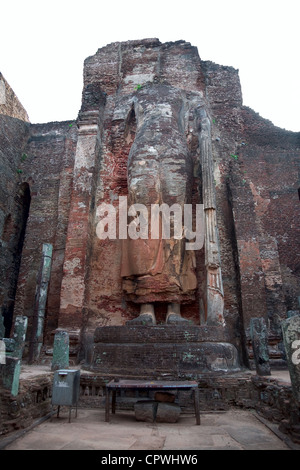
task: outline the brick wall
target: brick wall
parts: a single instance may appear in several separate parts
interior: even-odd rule
[[[251,359],[249,344],[249,322],[252,317],[263,316],[267,323],[274,356],[280,358],[280,323],[287,311],[299,308],[299,183],[298,170],[300,151],[299,134],[279,129],[242,104],[242,94],[237,70],[200,59],[197,49],[184,41],[162,44],[156,39],[110,44],[85,60],[82,106],[76,123],[68,122],[33,125],[17,119],[0,115],[1,148],[0,228],[3,234],[1,271],[2,287],[1,302],[3,307],[15,256],[17,244],[7,246],[11,228],[20,230],[25,187],[30,191],[30,209],[26,229],[14,314],[28,314],[30,333],[37,276],[41,255],[42,243],[52,243],[54,248],[45,325],[45,343],[51,348],[54,330],[57,326],[84,333],[87,348],[92,342],[96,326],[120,325],[137,314],[138,306],[123,299],[120,272],[121,247],[118,240],[99,240],[96,235],[97,207],[103,202],[117,204],[119,196],[127,195],[127,159],[136,132],[136,123],[131,112],[138,86],[150,82],[168,83],[181,89],[184,97],[186,122],[186,135],[194,166],[193,202],[202,202],[202,186],[197,133],[192,116],[193,105],[202,99],[211,121],[213,158],[218,228],[224,292],[226,330],[231,342],[237,346],[243,362],[247,365]],[[200,322],[200,306],[205,288],[204,250],[196,255],[198,288],[195,302],[183,307],[182,314],[196,323]],[[157,305],[158,322],[165,321],[166,305]],[[20,197],[17,188],[24,192]]]
[[[298,309],[299,283],[299,225],[300,207],[298,194],[299,148],[300,138],[299,134],[285,131],[275,127],[247,108],[242,108],[243,131],[243,141],[237,150],[235,159],[232,159],[228,175],[228,185],[233,216],[237,243],[238,267],[240,277],[242,309],[246,333],[249,338],[249,322],[251,317],[258,316],[264,317],[269,328],[269,337],[280,344],[281,332],[280,323],[286,316],[288,310]]]
[[[5,315],[6,334],[8,335],[11,325],[14,305],[14,301],[18,277],[23,235],[23,231],[28,207],[28,185],[23,183],[21,166],[25,147],[29,132],[29,124],[21,120],[8,116],[0,114],[0,188],[0,314]]]
[[[42,253],[42,243],[49,243],[53,244],[53,255],[51,275],[48,293],[45,327],[45,341],[53,342],[53,332],[58,324],[60,293],[64,256],[66,235],[68,222],[73,176],[74,151],[77,135],[76,124],[71,122],[30,125],[30,134],[24,151],[27,157],[22,163],[22,180],[29,184],[31,197],[30,210],[23,249],[15,307],[15,315],[25,315],[29,317],[29,322],[26,342],[30,341],[32,322],[35,304],[35,294]]]
[[[27,113],[23,106],[14,92],[0,71],[0,114],[12,117],[29,123],[29,118]]]

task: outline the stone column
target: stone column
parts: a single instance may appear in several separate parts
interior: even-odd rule
[[[24,316],[17,316],[15,320],[13,338],[9,340],[3,340],[7,343],[5,363],[1,367],[2,382],[4,387],[9,390],[13,396],[17,396],[19,389],[19,380],[21,368],[21,364],[24,347],[27,328],[28,318]]]
[[[207,317],[206,321],[208,325],[225,326],[223,313],[224,309],[224,299],[221,269],[220,253],[217,226],[216,211],[215,188],[214,182],[212,153],[211,140],[211,130],[210,121],[204,107],[197,108],[198,132],[198,137],[200,146],[202,173],[203,201],[205,214],[205,260],[207,283],[206,291]]]
[[[282,331],[283,333],[283,339],[291,381],[292,388],[295,399],[300,405],[300,315],[295,315],[281,322]]]
[[[251,336],[253,352],[257,374],[261,376],[267,375],[271,375],[269,359],[268,344],[268,336],[267,329],[264,318],[252,318],[250,321],[250,336]]]
[[[52,370],[63,369],[67,369],[69,366],[69,336],[68,332],[64,331],[58,331],[55,335],[54,340],[53,351],[52,366]]]
[[[0,366],[1,368],[1,364],[5,364],[6,362],[6,347],[4,339],[5,333],[5,329],[3,321],[4,319],[0,311]]]
[[[53,249],[52,245],[48,243],[44,243],[42,247],[42,257],[35,299],[34,315],[33,320],[32,335],[29,354],[29,362],[31,363],[39,358],[40,353],[43,342],[44,324],[46,305],[47,301],[48,287],[50,279]]]

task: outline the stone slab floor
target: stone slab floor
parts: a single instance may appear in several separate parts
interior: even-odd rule
[[[71,422],[68,421],[69,415],[68,408],[61,408],[59,417],[55,414],[19,437],[13,439],[0,440],[0,449],[5,450],[128,450],[243,450],[283,450],[300,449],[300,446],[294,445],[276,431],[277,426],[267,425],[253,412],[246,410],[232,409],[225,412],[217,412],[205,413],[201,415],[201,426],[196,426],[194,415],[182,414],[176,424],[137,422],[133,412],[127,411],[119,411],[114,415],[112,415],[109,423],[104,422],[104,409],[78,409],[77,419],[75,415],[75,410],[72,410]]]

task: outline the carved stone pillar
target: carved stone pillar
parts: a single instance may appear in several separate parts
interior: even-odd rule
[[[43,243],[42,250],[42,255],[39,274],[38,276],[35,301],[33,323],[30,346],[29,349],[29,364],[39,359],[40,354],[43,343],[44,327],[45,315],[48,292],[48,288],[50,279],[52,262],[53,246],[49,243]]]
[[[224,299],[221,268],[219,244],[217,226],[216,212],[215,191],[211,142],[211,132],[210,121],[204,107],[200,107],[196,110],[198,125],[198,136],[201,156],[202,176],[203,200],[205,215],[205,246],[206,286],[206,323],[209,325],[225,325],[223,313],[224,307]]]

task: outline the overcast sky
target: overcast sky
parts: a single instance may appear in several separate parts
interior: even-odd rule
[[[76,119],[80,107],[83,81],[83,63],[85,58],[95,54],[98,49],[112,42],[156,37],[162,42],[184,40],[197,47],[202,60],[210,60],[221,65],[229,65],[239,70],[244,103],[277,126],[294,131],[300,131],[300,29],[299,22],[300,4],[299,0],[160,0],[71,0],[9,0],[0,2],[0,70],[15,92],[27,111],[32,123],[38,123]]]

